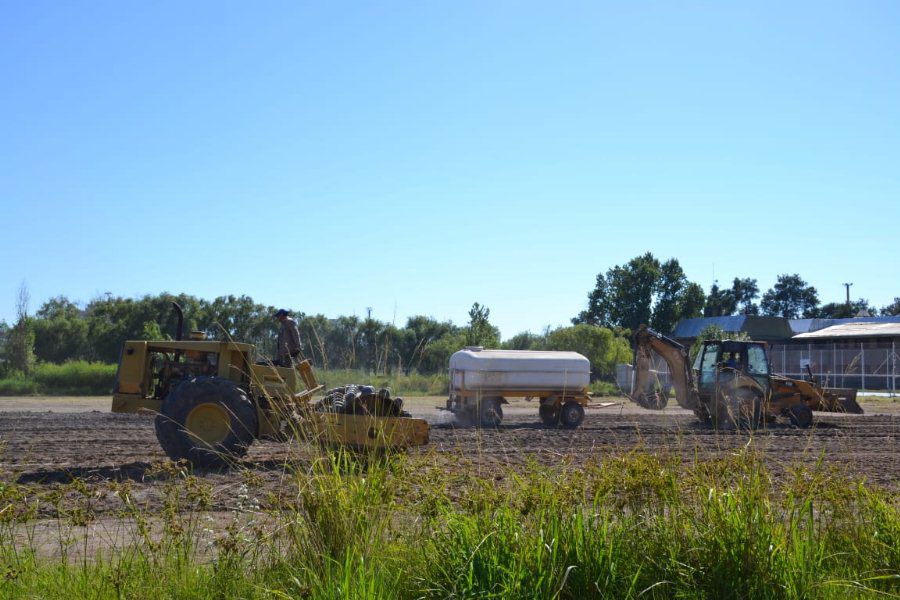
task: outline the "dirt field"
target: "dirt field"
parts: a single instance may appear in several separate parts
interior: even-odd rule
[[[441,398],[416,398],[407,403],[414,414],[432,422],[431,445],[415,452],[429,453],[435,462],[453,470],[463,455],[475,471],[488,473],[500,464],[519,464],[531,457],[547,465],[566,459],[581,461],[640,449],[677,455],[685,461],[726,454],[749,443],[761,450],[777,474],[787,462],[824,460],[880,486],[896,490],[900,479],[900,403],[887,400],[864,404],[867,415],[833,415],[819,412],[815,429],[799,430],[776,424],[750,438],[747,434],[719,433],[699,425],[691,414],[678,408],[652,413],[626,402],[609,408],[589,408],[583,427],[573,431],[549,429],[538,422],[535,406],[521,402],[507,407],[503,426],[497,430],[479,430],[467,427],[454,427],[444,414],[434,408]],[[155,439],[152,416],[110,414],[107,398],[83,399],[8,399],[0,405],[0,481],[15,482],[37,490],[57,487],[78,478],[98,487],[128,480],[137,496],[149,500],[159,496],[162,478],[156,475],[156,465],[166,459]],[[253,445],[245,463],[267,487],[276,486],[283,476],[285,458],[298,455],[297,445],[262,442]],[[214,510],[229,510],[230,489],[240,486],[247,473],[203,473],[203,481],[221,493],[214,493]],[[98,515],[122,505],[113,498],[108,504],[101,499],[92,508]]]

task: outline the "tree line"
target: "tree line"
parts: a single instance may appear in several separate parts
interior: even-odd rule
[[[757,279],[735,277],[730,287],[721,287],[715,281],[707,294],[698,283],[689,281],[677,260],[672,258],[662,262],[648,252],[597,275],[595,286],[588,294],[587,308],[571,320],[575,323],[633,330],[641,324],[649,324],[659,332],[670,333],[680,320],[699,316],[762,315],[789,318],[847,318],[862,313],[877,315],[880,311],[863,298],[849,302],[831,302],[821,305],[818,291],[798,274],[780,274],[771,288],[761,294]],[[880,309],[881,315],[900,315],[900,297],[895,297],[893,302]]]
[[[190,295],[164,293],[135,299],[107,295],[93,300],[82,306],[63,296],[50,299],[29,315],[27,290],[20,290],[17,321],[12,326],[0,321],[0,377],[14,370],[26,374],[36,361],[59,364],[75,360],[116,364],[124,341],[130,339],[173,339],[177,335],[178,319],[171,302],[177,302],[185,313],[185,330],[203,331],[212,340],[230,339],[255,344],[259,358],[273,355],[279,324],[274,318],[275,307],[258,303],[249,296],[222,296],[210,301]],[[294,310],[306,356],[320,369],[359,369],[378,374],[409,373],[433,374],[446,371],[450,355],[466,346],[483,346],[489,348],[568,350],[579,351],[591,360],[595,378],[612,380],[616,363],[629,360],[631,352],[626,332],[586,325],[563,327],[538,334],[522,333],[501,344],[499,331],[490,321],[490,309],[476,302],[470,309],[468,323],[460,325],[422,315],[409,317],[402,327],[368,317],[340,316],[333,318]]]
[[[797,274],[781,274],[771,288],[761,294],[757,279],[735,277],[730,287],[713,284],[707,293],[699,283],[689,281],[676,258],[661,261],[649,252],[597,275],[594,288],[588,292],[587,308],[572,319],[572,325],[538,333],[522,332],[501,343],[499,330],[490,322],[490,309],[476,302],[470,309],[468,323],[460,325],[423,315],[409,317],[403,327],[368,317],[346,316],[331,317],[294,310],[307,357],[320,369],[360,369],[374,373],[432,374],[446,371],[450,354],[466,346],[477,345],[494,348],[579,351],[590,359],[595,378],[612,380],[616,363],[630,360],[630,333],[643,323],[669,334],[680,320],[693,317],[743,314],[797,317],[843,318],[865,311],[879,313],[866,299],[820,304],[818,291]],[[212,340],[230,339],[256,344],[260,357],[272,355],[279,325],[273,317],[276,308],[255,302],[249,295],[216,297],[212,301],[189,295],[161,293],[132,299],[107,294],[82,305],[62,296],[49,299],[30,315],[28,290],[24,283],[17,296],[17,317],[12,326],[0,320],[0,377],[10,372],[28,373],[35,361],[59,364],[71,360],[116,363],[125,339],[174,339],[178,318],[170,303],[177,302],[185,309],[186,329],[203,331]],[[900,315],[900,296],[879,311],[884,315]]]

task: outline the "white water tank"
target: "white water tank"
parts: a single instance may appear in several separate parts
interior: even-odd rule
[[[515,390],[556,391],[572,393],[586,389],[590,381],[590,363],[587,358],[576,352],[558,351],[485,350],[474,346],[454,353],[450,358],[450,390],[487,391]]]

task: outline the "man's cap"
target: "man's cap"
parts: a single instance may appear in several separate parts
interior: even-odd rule
[[[275,317],[286,316],[290,314],[288,310],[281,308],[283,309],[279,309],[275,314]]]

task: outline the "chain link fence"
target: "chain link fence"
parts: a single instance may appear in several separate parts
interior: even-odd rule
[[[895,395],[900,387],[900,343],[892,340],[882,341],[798,343],[790,342],[771,345],[770,358],[774,371],[792,378],[806,378],[811,371],[826,387],[856,388],[862,390],[889,392]]]

